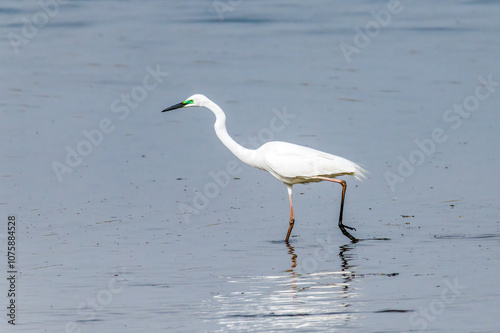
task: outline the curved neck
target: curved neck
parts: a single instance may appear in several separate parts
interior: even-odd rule
[[[254,151],[250,149],[245,148],[232,139],[229,135],[226,128],[226,118],[225,114],[221,108],[216,104],[210,100],[206,102],[202,105],[210,109],[214,113],[216,117],[216,121],[214,127],[216,134],[223,144],[236,156],[242,161],[248,164],[252,165],[251,161]]]

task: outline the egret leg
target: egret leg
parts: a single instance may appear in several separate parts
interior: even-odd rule
[[[288,192],[289,196],[290,212],[290,216],[289,227],[285,241],[286,242],[288,243],[290,235],[294,225],[294,216],[293,212],[292,193],[292,187],[291,185],[287,185]]]
[[[343,209],[345,196],[346,188],[347,186],[345,181],[344,180],[340,180],[333,178],[322,177],[318,176],[316,178],[333,182],[338,183],[342,185],[342,194],[340,210],[339,219],[339,227],[343,234],[354,242],[358,242],[358,239],[351,235],[345,228],[356,231],[356,229],[355,228],[344,225],[342,221],[343,215]]]

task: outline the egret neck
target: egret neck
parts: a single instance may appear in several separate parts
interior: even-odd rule
[[[221,108],[216,104],[210,100],[204,102],[203,106],[204,106],[213,112],[216,117],[216,121],[214,127],[216,134],[223,144],[236,156],[242,161],[252,166],[256,166],[254,162],[255,156],[255,150],[245,148],[239,144],[233,139],[229,135],[226,128],[226,118],[225,114]]]

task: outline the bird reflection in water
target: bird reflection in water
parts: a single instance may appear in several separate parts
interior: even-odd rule
[[[293,277],[296,274],[294,270],[297,265],[297,264],[296,260],[297,256],[294,252],[294,248],[291,246],[289,242],[286,242],[286,245],[288,249],[288,253],[291,255],[292,265],[290,270],[287,270],[287,272],[291,272]]]
[[[289,295],[291,296],[290,302],[300,298],[301,303],[307,304],[308,299],[315,302],[320,299],[329,299],[330,308],[334,309],[321,314],[326,316],[337,315],[343,318],[348,322],[351,318],[351,312],[345,309],[351,306],[350,298],[353,296],[350,290],[356,276],[354,269],[358,266],[353,263],[356,254],[352,252],[356,245],[353,243],[340,246],[338,255],[340,259],[340,270],[323,271],[303,272],[304,268],[297,264],[297,255],[293,246],[287,242],[286,244],[291,260],[291,268],[285,271],[290,273]],[[333,258],[321,258],[315,251],[313,260],[329,261],[333,262]],[[336,306],[330,303],[336,299],[340,302]],[[299,297],[301,291],[305,293]],[[325,248],[325,253],[334,253],[328,252]],[[341,308],[340,312],[337,308]]]
[[[356,244],[349,244],[338,247],[334,245],[328,248],[323,241],[323,247],[317,247],[312,255],[297,255],[295,248],[287,242],[286,247],[289,268],[280,274],[240,276],[227,278],[234,292],[214,296],[212,306],[216,306],[217,320],[221,325],[230,330],[255,331],[270,331],[275,330],[291,331],[299,327],[314,331],[319,329],[328,331],[351,324],[355,318],[356,313],[350,309],[359,292],[353,286],[358,275],[354,273],[356,257],[355,250]],[[311,260],[316,260],[313,270],[305,268],[310,267]],[[331,266],[326,269],[319,269],[318,266]],[[207,303],[203,306],[207,310]]]
[[[351,303],[348,301],[350,297],[349,288],[353,281],[356,275],[354,271],[355,265],[351,263],[354,258],[354,254],[349,252],[353,250],[353,244],[346,244],[341,246],[340,245],[340,250],[339,255],[341,262],[341,269],[343,273],[343,280],[344,284],[343,291],[343,297],[345,302],[341,305],[346,308],[351,307]]]
[[[290,244],[289,242],[285,242],[288,249],[288,252],[291,256],[292,265],[290,269],[285,272],[290,272],[291,276],[291,282],[290,287],[292,298],[292,299],[295,298],[297,290],[297,272],[295,272],[295,269],[297,265],[297,256],[294,251],[294,249]]]
[[[346,285],[345,289],[348,289],[350,283],[354,280],[355,274],[353,269],[358,266],[351,263],[354,258],[354,254],[349,252],[353,250],[354,247],[353,244],[347,244],[340,246],[339,256],[341,260],[341,269],[343,273],[344,278],[344,282]]]

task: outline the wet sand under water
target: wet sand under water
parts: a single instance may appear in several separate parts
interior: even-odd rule
[[[240,2],[220,18],[211,1],[197,1],[194,7],[181,2],[111,2],[90,1],[61,5],[56,15],[16,50],[5,38],[1,54],[5,78],[1,83],[2,217],[17,216],[18,271],[17,322],[15,328],[1,320],[2,331],[131,332],[146,331],[191,332],[202,331],[305,332],[497,332],[499,301],[500,216],[497,200],[500,182],[495,173],[500,155],[497,148],[500,94],[495,83],[500,76],[498,69],[500,6],[491,1],[438,4],[430,1],[402,2],[402,10],[349,59],[342,53],[341,43],[355,44],[356,29],[375,20],[372,13],[387,9],[387,1],[363,3]],[[362,241],[352,244],[337,228],[341,187],[325,183],[294,186],[295,225],[289,245],[283,241],[288,227],[288,200],[285,186],[266,173],[242,164],[221,144],[213,131],[214,116],[207,110],[193,109],[163,114],[159,111],[195,93],[203,93],[225,109],[229,134],[250,149],[270,140],[287,141],[326,151],[360,163],[371,172],[363,183],[345,176],[348,185],[343,223],[358,229],[352,233]],[[22,34],[24,16],[31,20],[42,8],[28,2],[15,2],[0,11],[2,35]],[[0,232],[1,252],[6,250],[7,233]],[[6,279],[0,284],[1,292],[7,291]]]

